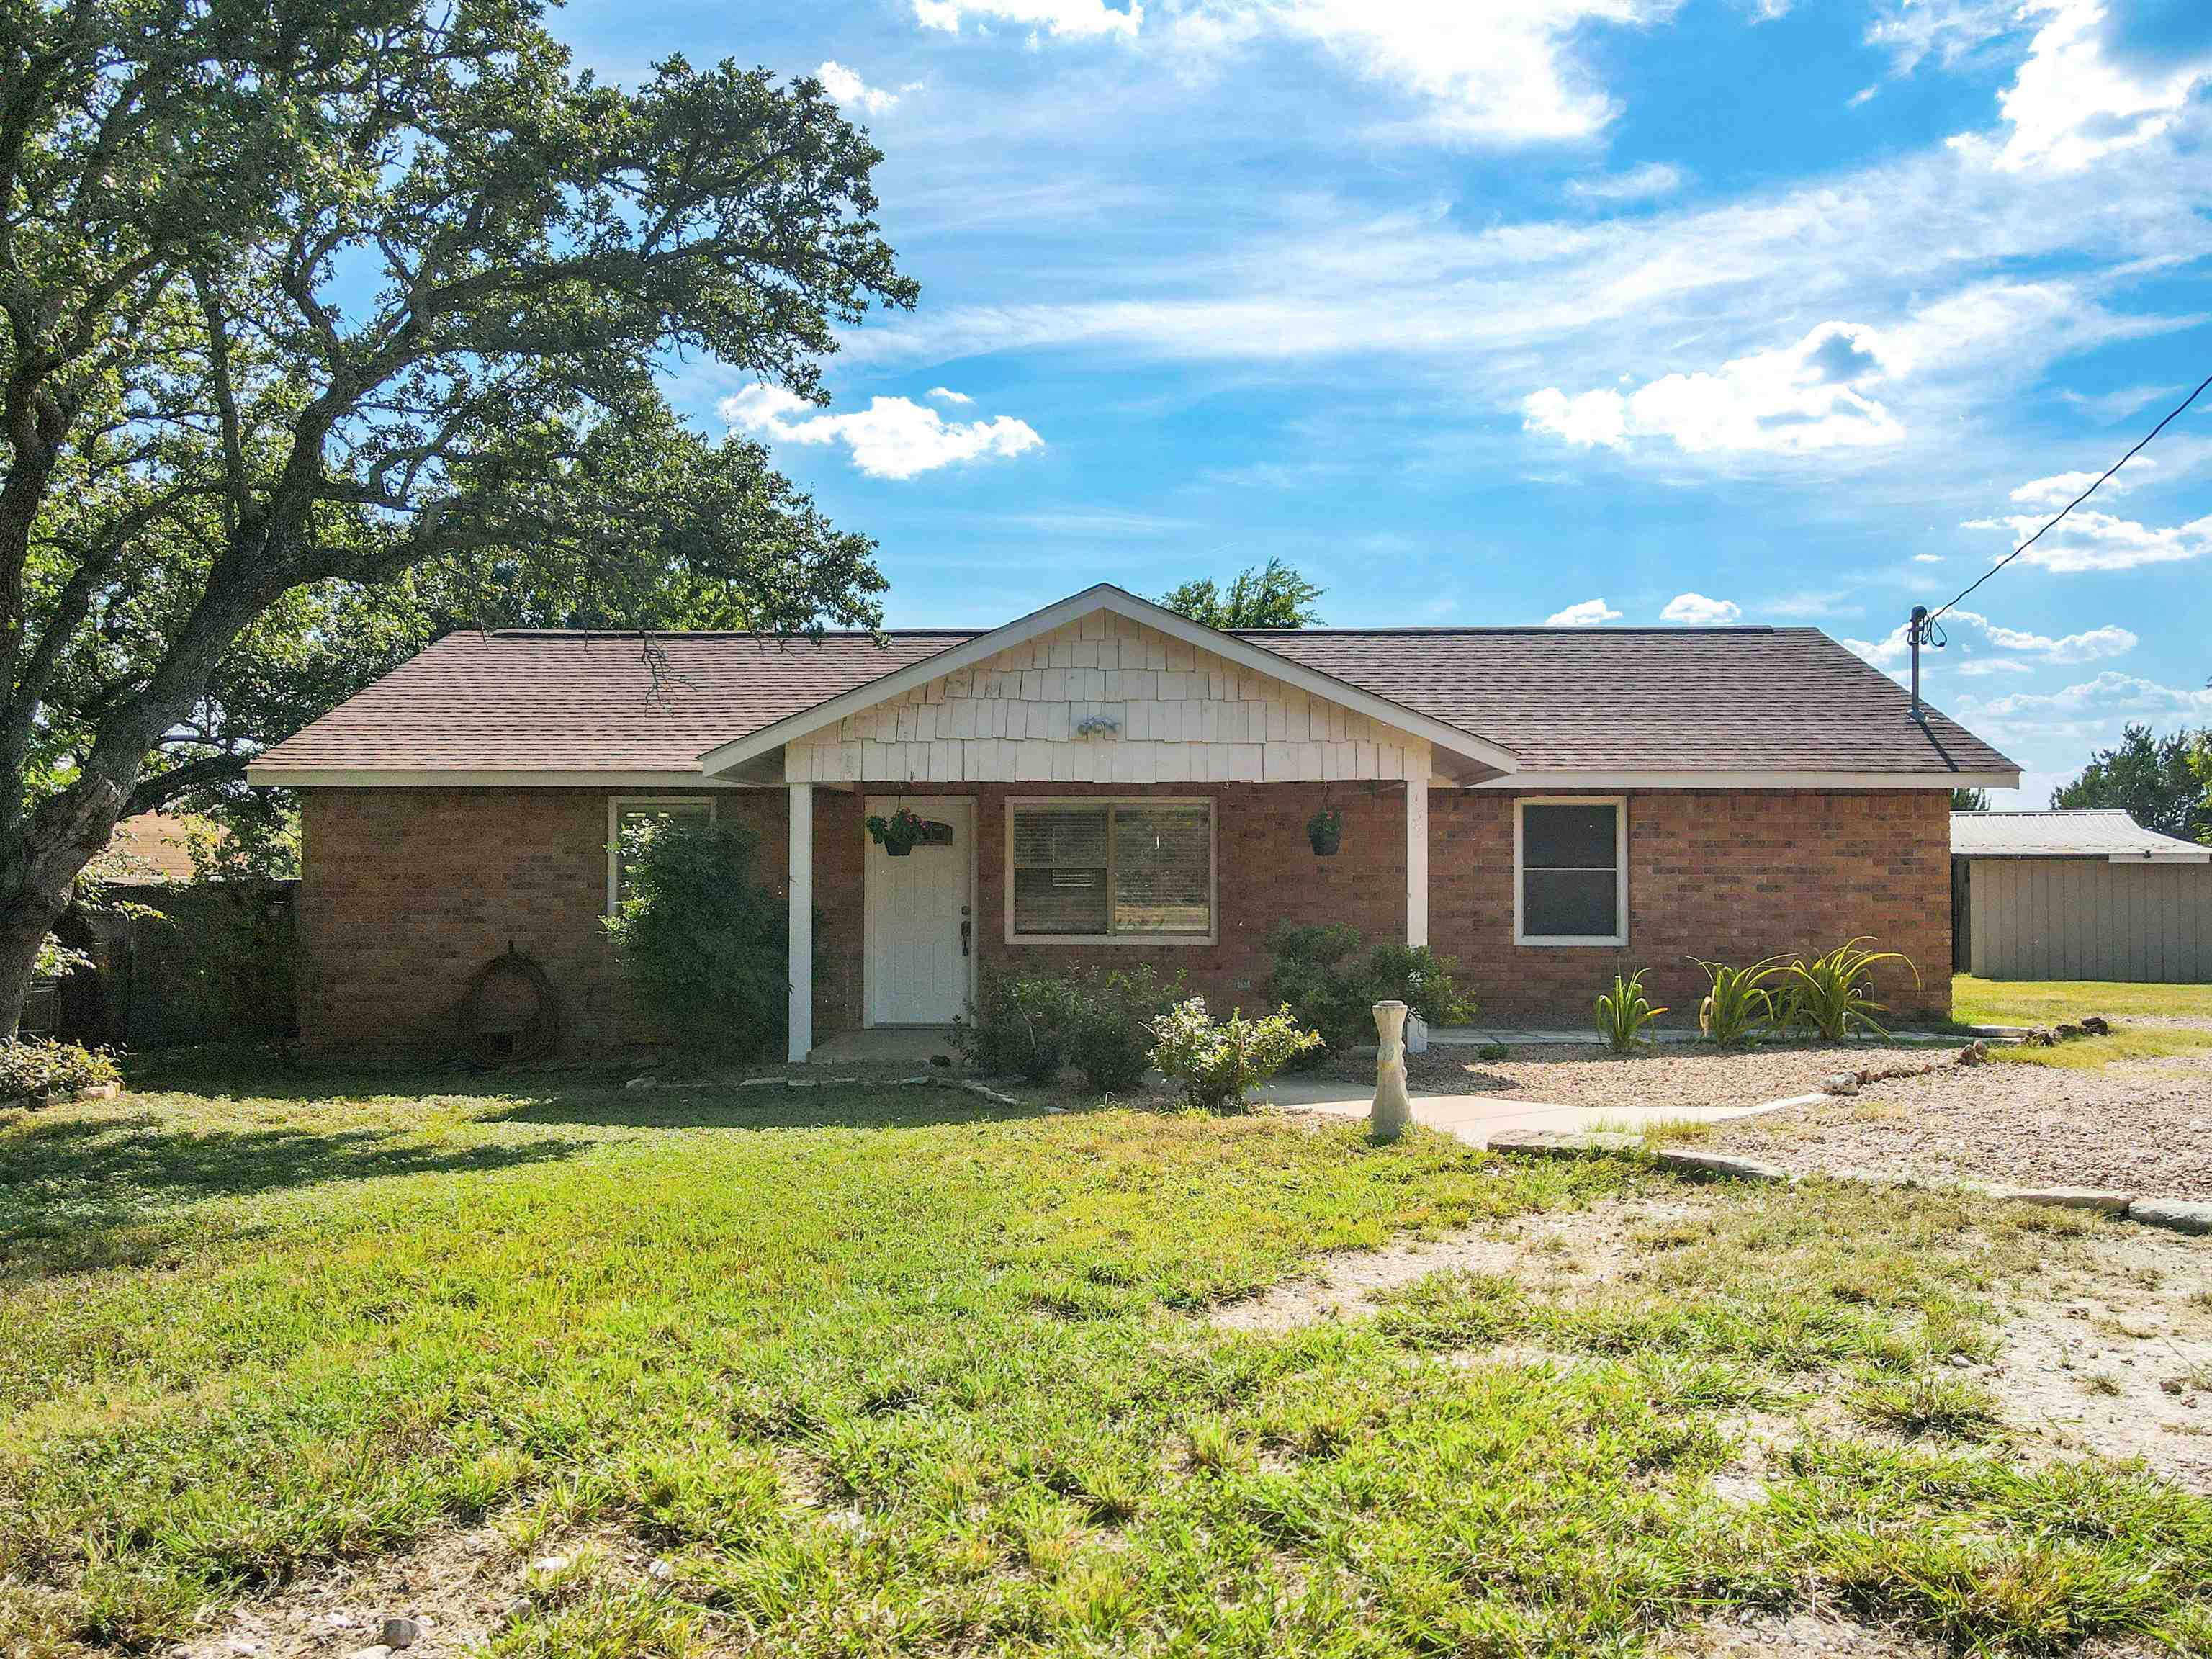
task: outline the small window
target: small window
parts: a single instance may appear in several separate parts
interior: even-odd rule
[[[714,815],[714,801],[707,798],[660,799],[611,799],[608,845],[608,914],[615,914],[629,896],[627,879],[623,868],[624,846],[638,826],[661,823],[678,817],[711,820]]]
[[[1516,944],[1617,946],[1626,945],[1626,800],[1620,798],[1516,801]]]
[[[1211,940],[1215,925],[1212,805],[1205,801],[1145,801],[1010,802],[1007,939],[1076,942],[1152,939]]]

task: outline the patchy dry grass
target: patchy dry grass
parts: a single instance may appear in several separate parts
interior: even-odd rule
[[[2107,981],[2020,981],[1985,980],[1968,974],[1954,975],[1953,1018],[1965,1024],[2051,1024],[2093,1014],[2148,1018],[2183,1018],[2212,1020],[2212,986]]]
[[[2063,1650],[2091,1638],[2185,1644],[2212,1626],[2212,1506],[2134,1468],[2019,1457],[1951,1372],[1988,1352],[1993,1293],[2090,1223],[1921,1192],[1684,1188],[1626,1160],[1496,1160],[1422,1132],[1387,1150],[1305,1120],[994,1112],[966,1097],[854,1091],[793,1099],[623,1092],[555,1079],[502,1092],[419,1093],[419,1078],[196,1084],[0,1125],[0,1650],[26,1658],[169,1644],[215,1607],[497,1516],[509,1537],[627,1539],[667,1569],[647,1576],[586,1552],[538,1574],[486,1635],[492,1655],[1019,1653],[1588,1654],[1644,1651],[1719,1611],[1818,1602],[1983,1652]],[[1325,1252],[1614,1204],[1646,1206],[1604,1277],[1457,1271],[1389,1289],[1374,1317],[1261,1331],[1223,1330],[1193,1315],[1291,1277]],[[1840,1391],[1849,1411],[1766,1464],[1754,1502],[1727,1495],[1746,1414],[1811,1411]],[[1651,1217],[1649,1202],[1695,1194],[1680,1214]]]
[[[1990,1055],[1993,1062],[2035,1066],[2067,1070],[2092,1071],[2119,1062],[2170,1058],[2212,1051],[2212,1028],[2160,1026],[2117,1022],[2111,1035],[2068,1040],[2050,1047],[1992,1047]]]

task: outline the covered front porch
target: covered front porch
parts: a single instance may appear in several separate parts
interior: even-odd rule
[[[790,1060],[805,1060],[814,1050],[816,913],[860,918],[858,1027],[941,1026],[963,1010],[982,975],[1005,965],[1046,974],[1080,961],[1152,959],[1165,972],[1184,971],[1193,992],[1254,1006],[1265,991],[1265,939],[1282,923],[1349,922],[1370,937],[1429,942],[1429,791],[1496,777],[1516,765],[1508,751],[1376,696],[1103,586],[927,659],[705,756],[708,775],[784,787],[789,811]],[[926,821],[932,833],[911,849],[893,848],[863,827],[903,807]],[[831,891],[815,880],[817,854],[860,834],[856,871],[839,848]],[[1334,815],[1341,843],[1324,851],[1308,835],[1316,814]],[[826,811],[850,827],[822,836],[817,821]]]

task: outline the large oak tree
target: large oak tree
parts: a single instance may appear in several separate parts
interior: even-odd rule
[[[632,91],[580,74],[526,0],[0,0],[0,1035],[14,1030],[37,948],[118,817],[238,775],[246,755],[447,622],[476,617],[643,626],[708,622],[778,630],[878,621],[872,543],[835,531],[750,443],[704,438],[671,413],[656,377],[678,360],[702,356],[811,397],[836,326],[915,295],[879,233],[870,176],[881,155],[812,81],[670,59]]]

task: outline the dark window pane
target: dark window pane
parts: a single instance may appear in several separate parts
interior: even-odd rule
[[[1101,935],[1108,931],[1107,872],[1103,863],[1092,870],[1070,866],[1015,869],[1013,902],[1014,929],[1018,935]]]
[[[1529,805],[1522,809],[1522,861],[1525,869],[1615,869],[1617,860],[1617,807],[1611,805]]]
[[[1617,873],[1613,871],[1571,871],[1528,869],[1523,874],[1522,933],[1528,937],[1615,937],[1619,933]]]
[[[1117,806],[1114,813],[1115,861],[1114,927],[1117,933],[1206,933],[1211,918],[1211,834],[1208,810],[1201,805],[1153,807]]]

